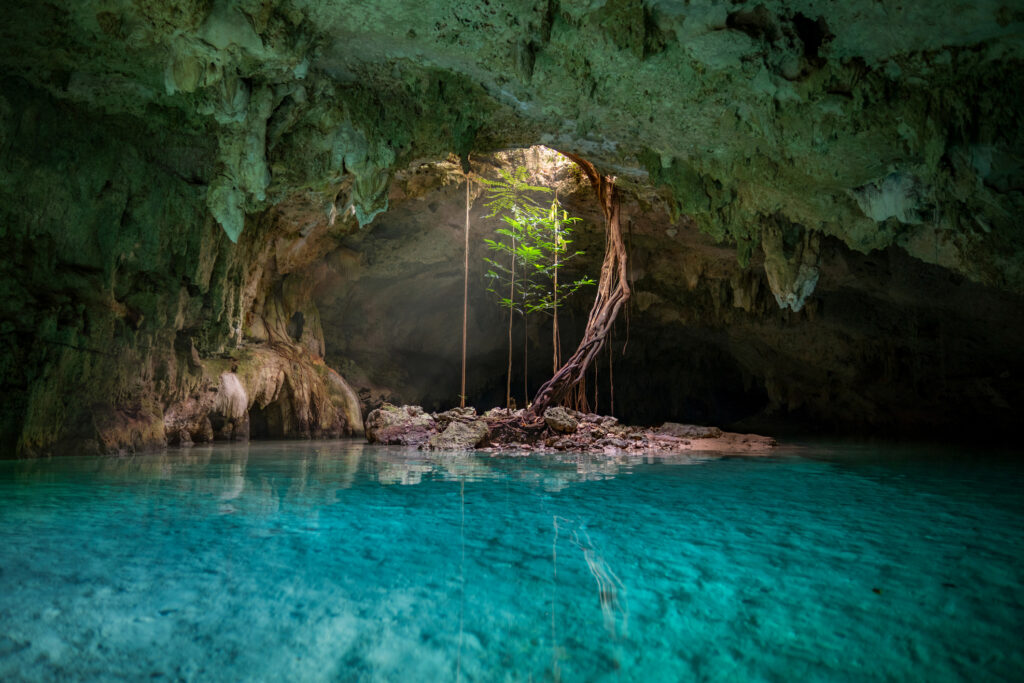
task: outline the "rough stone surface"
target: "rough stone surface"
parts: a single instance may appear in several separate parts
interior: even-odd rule
[[[220,440],[243,440],[253,436],[260,438],[323,438],[362,433],[362,418],[358,399],[340,376],[322,363],[310,358],[301,347],[249,345],[235,349],[233,357],[200,361],[202,374],[195,389],[184,399],[169,404],[164,412],[164,428],[169,445],[184,445]],[[221,372],[224,367],[235,369]]]
[[[713,427],[683,424],[670,422],[666,422],[656,430],[660,435],[682,438],[702,439],[713,438],[719,438],[722,434],[722,430],[717,427]]]
[[[578,419],[571,414],[566,408],[558,406],[545,409],[544,416],[544,420],[548,427],[557,432],[566,434],[570,434],[576,431],[579,423]]]
[[[431,435],[436,432],[436,424],[433,418],[427,414],[418,406],[394,406],[390,404],[385,404],[380,408],[371,411],[365,421],[365,436],[369,442],[390,445],[417,446],[427,442]]]
[[[434,413],[433,416],[439,429],[445,431],[449,425],[455,421],[473,421],[476,417],[476,409],[473,407],[465,407],[461,408],[455,408],[438,413]]]
[[[419,406],[384,404],[381,408],[371,411],[366,420],[366,438],[371,443],[416,447],[422,450],[472,450],[525,453],[569,451],[610,455],[663,455],[698,450],[725,453],[766,453],[777,445],[775,439],[758,435],[724,432],[718,428],[677,425],[655,429],[622,425],[612,416],[585,415],[561,407],[562,416],[576,420],[576,429],[571,433],[561,432],[524,410],[491,409],[478,419],[473,408],[452,409],[443,413],[428,414]],[[681,438],[682,432],[691,435],[691,439]],[[442,429],[441,420],[448,423]]]
[[[674,425],[678,429],[648,428],[620,424],[614,417],[589,414],[579,419],[575,430],[568,434],[557,431],[544,420],[537,419],[525,411],[488,412],[483,419],[489,423],[491,433],[490,444],[480,450],[495,452],[531,453],[568,451],[582,453],[596,453],[612,456],[645,455],[666,455],[691,451],[703,451],[723,453],[766,454],[778,445],[775,439],[759,435],[726,432],[714,427],[696,427],[692,425]],[[679,433],[691,433],[693,438],[682,438]],[[570,415],[576,411],[565,411]]]
[[[250,229],[233,245],[203,209],[201,179],[214,173],[215,162],[206,149],[207,140],[190,129],[136,118],[109,118],[84,104],[58,100],[16,79],[8,81],[0,114],[4,127],[20,134],[5,138],[0,163],[0,211],[5,227],[0,240],[9,257],[0,262],[0,320],[0,382],[0,454],[28,456],[145,450],[185,440],[173,422],[188,421],[189,438],[207,439],[208,430],[200,416],[180,417],[175,406],[193,399],[200,414],[213,409],[199,398],[231,364],[220,360],[254,348],[254,359],[273,360],[295,384],[298,398],[285,401],[299,409],[317,404],[316,414],[295,415],[273,432],[280,437],[359,432],[362,423],[358,400],[342,379],[323,366],[324,341],[318,313],[308,297],[315,279],[302,271],[336,245],[330,233],[354,228],[354,221],[331,218],[304,198],[284,202],[249,220]],[[210,363],[220,368],[213,377],[203,368]],[[247,404],[257,400],[247,387]],[[289,326],[299,316],[305,324]],[[61,145],[41,144],[56,138]]]
[[[479,447],[487,441],[489,434],[487,423],[481,419],[467,421],[455,420],[450,422],[444,431],[429,438],[428,445],[431,450],[467,450]]]
[[[858,1],[816,6],[790,0],[725,5],[711,0],[689,2],[520,3],[496,6],[455,2],[265,2],[86,3],[61,0],[45,4],[22,2],[9,9],[0,37],[9,48],[0,59],[0,69],[54,97],[114,119],[144,121],[209,138],[202,146],[212,171],[198,177],[194,206],[209,213],[233,242],[247,229],[248,217],[297,190],[315,190],[328,204],[341,180],[349,189],[336,208],[364,225],[388,206],[388,181],[395,169],[416,158],[538,142],[582,153],[632,182],[662,186],[676,208],[693,216],[702,229],[750,254],[778,218],[864,251],[892,245],[976,279],[1020,292],[1020,159],[1021,13],[995,0],[956,5],[917,2],[892,12],[885,3]],[[18,127],[5,125],[3,139],[19,137]]]

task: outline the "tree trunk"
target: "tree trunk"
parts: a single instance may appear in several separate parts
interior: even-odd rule
[[[508,358],[507,377],[506,400],[506,409],[512,409],[511,387],[512,367],[512,354],[513,350],[512,331],[514,306],[515,264],[515,249],[516,241],[515,236],[513,233],[512,242],[511,275],[508,332]]]
[[[529,401],[528,386],[528,320],[527,315],[524,311],[523,315],[524,327],[524,366],[523,387],[524,391],[523,398],[523,405],[527,406]]]
[[[603,347],[610,330],[624,304],[628,301],[630,294],[627,267],[627,256],[620,226],[620,204],[613,177],[600,175],[591,163],[571,154],[565,154],[581,167],[595,189],[605,218],[606,236],[605,253],[595,301],[591,309],[583,338],[575,352],[555,374],[538,391],[530,408],[534,415],[541,416],[547,407],[560,401],[578,384]]]
[[[466,364],[467,342],[468,296],[469,254],[470,210],[470,179],[467,173],[465,177],[466,188],[465,238],[464,257],[464,304],[463,309],[462,332],[461,377],[460,400],[460,408],[464,408],[466,399]]]
[[[556,203],[552,203],[552,211],[555,229],[555,239],[553,285],[552,291],[553,295],[553,328],[552,332],[553,352],[553,367],[552,374],[557,373],[560,365],[560,345],[558,319],[558,285],[559,249],[561,245],[560,230],[560,226],[557,217]]]

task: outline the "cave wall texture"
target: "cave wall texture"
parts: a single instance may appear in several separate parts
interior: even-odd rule
[[[449,170],[417,187],[409,172],[454,154],[471,159],[500,149],[541,144],[582,155],[619,179],[635,233],[629,352],[616,362],[616,406],[634,404],[638,419],[780,416],[833,425],[933,428],[958,417],[983,430],[1008,426],[1021,408],[1021,302],[1024,295],[1024,106],[1024,11],[1013,2],[777,1],[750,2],[595,0],[424,3],[231,0],[13,1],[0,27],[0,264],[0,451],[4,456],[133,451],[173,443],[246,436],[329,436],[361,430],[359,390],[372,399],[393,389],[441,400],[407,380],[407,358],[380,359],[403,335],[447,347],[435,354],[422,342],[418,362],[445,368],[457,339],[442,316],[387,320],[389,286],[402,297],[404,270],[372,265],[370,259],[414,262],[405,248],[453,239],[442,222],[427,233],[431,202],[451,213],[459,200]],[[652,385],[666,393],[663,415],[639,402]],[[354,296],[376,277],[374,308]],[[481,345],[480,362],[500,352],[500,342]],[[435,269],[450,287],[455,262]],[[591,221],[591,243],[600,245],[600,228]]]

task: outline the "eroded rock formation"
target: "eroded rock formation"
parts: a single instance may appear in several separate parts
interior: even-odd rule
[[[823,6],[792,0],[731,3],[610,0],[591,2],[377,2],[206,0],[14,1],[0,26],[0,284],[0,450],[4,455],[123,451],[216,434],[242,436],[241,386],[251,432],[282,436],[323,435],[359,430],[354,392],[321,359],[353,380],[372,402],[398,387],[401,372],[366,367],[358,330],[395,323],[353,321],[330,288],[373,275],[397,293],[402,285],[353,240],[367,230],[395,230],[395,261],[402,262],[402,223],[378,224],[389,212],[420,211],[427,192],[394,176],[421,163],[540,143],[581,155],[617,177],[632,206],[635,293],[629,354],[615,367],[621,379],[661,364],[655,379],[673,377],[667,414],[787,414],[837,424],[931,424],[943,405],[966,405],[972,420],[988,414],[997,424],[1020,409],[1020,367],[1015,359],[1024,282],[1023,12],[999,0],[963,5],[853,1]],[[444,231],[420,237],[429,254]],[[620,383],[616,404],[630,401],[629,384]],[[228,373],[233,402],[219,400]]]
[[[247,233],[234,245],[201,203],[205,190],[201,180],[213,175],[215,165],[200,137],[186,138],[140,119],[95,118],[76,106],[64,105],[20,83],[3,93],[20,108],[6,110],[5,127],[17,133],[5,141],[2,167],[4,224],[3,297],[3,452],[27,455],[135,450],[181,441],[183,429],[192,441],[210,438],[209,422],[240,420],[237,408],[226,409],[215,400],[224,373],[238,366],[248,409],[282,405],[287,416],[266,433],[277,437],[349,433],[362,429],[357,398],[338,375],[323,365],[324,341],[315,306],[308,300],[309,267],[335,245],[329,233],[354,229],[354,219],[334,219],[300,198],[284,202],[252,219]]]

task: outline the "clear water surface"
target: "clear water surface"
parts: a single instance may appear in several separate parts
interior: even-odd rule
[[[951,681],[1020,680],[1024,673],[1024,472],[1020,459],[976,458],[965,452],[814,446],[763,457],[639,459],[432,455],[347,442],[254,444],[175,451],[126,459],[82,458],[0,463],[0,680],[18,680],[667,681]]]

